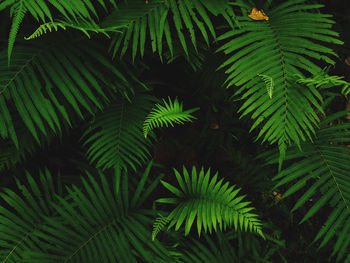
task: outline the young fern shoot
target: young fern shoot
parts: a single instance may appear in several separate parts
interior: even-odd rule
[[[272,77],[266,75],[260,74],[257,75],[262,78],[262,79],[265,83],[268,95],[271,100],[272,98],[272,97],[274,86],[274,82]]]

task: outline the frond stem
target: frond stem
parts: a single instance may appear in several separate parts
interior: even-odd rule
[[[35,54],[23,65],[22,66],[8,82],[7,84],[3,86],[3,90],[0,91],[0,94],[2,94],[10,85],[18,75],[19,74],[28,66],[29,63],[33,61],[33,59],[41,52],[38,52]]]
[[[277,43],[278,47],[279,55],[280,55],[281,65],[283,77],[283,84],[285,103],[284,120],[283,118],[284,126],[285,127],[286,127],[287,119],[286,121],[287,116],[288,104],[287,91],[288,93],[287,84],[287,76],[285,66],[284,57],[282,49],[280,42],[278,38],[278,33],[277,35],[276,31],[269,21],[267,21],[268,25],[270,26]],[[285,139],[286,135],[286,131],[285,128],[283,132],[284,136],[283,136]]]

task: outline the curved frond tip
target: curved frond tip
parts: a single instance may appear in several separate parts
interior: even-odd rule
[[[26,40],[30,40],[41,36],[47,32],[47,31],[52,32],[53,30],[58,31],[59,28],[66,30],[67,26],[69,28],[73,28],[82,32],[89,38],[90,38],[90,34],[87,32],[90,31],[97,33],[101,33],[105,35],[106,37],[110,38],[108,32],[123,32],[116,27],[112,28],[100,28],[96,23],[88,21],[83,21],[77,24],[69,23],[65,21],[58,21],[56,22],[51,22],[45,23],[39,26],[30,36],[26,37],[23,38]]]

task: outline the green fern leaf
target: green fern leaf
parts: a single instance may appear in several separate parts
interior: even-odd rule
[[[329,76],[328,74],[329,68],[326,68],[321,71],[313,76],[309,78],[306,78],[303,76],[296,74],[297,82],[309,86],[311,85],[316,87],[317,88],[322,87],[322,89],[331,88],[335,86],[342,86],[342,94],[347,95],[350,93],[350,83],[346,81],[343,80],[343,77],[335,76]]]
[[[138,48],[142,58],[144,54],[148,27],[148,36],[151,42],[151,47],[153,54],[157,50],[162,61],[163,39],[164,34],[170,53],[173,54],[173,37],[170,25],[173,21],[178,38],[185,53],[187,56],[189,49],[186,40],[186,31],[188,32],[193,46],[197,51],[197,42],[196,29],[198,28],[205,41],[209,46],[209,40],[207,31],[208,29],[215,40],[216,36],[208,11],[216,14],[214,15],[222,14],[227,20],[231,22],[228,14],[233,15],[231,8],[227,1],[223,0],[213,5],[206,5],[206,1],[198,0],[188,1],[190,0],[153,0],[146,4],[142,4],[137,0],[131,0],[126,3],[121,3],[116,10],[101,23],[101,27],[126,27],[121,34],[116,34],[113,38],[109,50],[113,52],[113,58],[120,49],[122,57],[131,45],[132,53],[132,58],[134,61]],[[183,30],[185,26],[187,30]]]
[[[145,139],[142,135],[142,126],[144,118],[154,102],[154,98],[150,96],[142,94],[137,94],[135,98],[130,102],[123,98],[117,100],[105,109],[103,113],[99,114],[92,126],[83,134],[84,142],[84,146],[89,145],[87,155],[91,162],[97,161],[96,166],[104,169],[112,167],[120,167],[124,169],[130,167],[136,171],[136,167],[147,161],[150,156],[148,148],[150,145],[150,141]]]
[[[20,125],[20,118],[18,115],[15,120],[16,124],[21,126],[19,130],[19,134],[16,134],[16,139],[19,141],[12,142],[14,141],[0,139],[0,148],[2,149],[0,155],[0,172],[7,170],[14,167],[15,165],[19,165],[19,163],[24,161],[36,151],[36,143],[32,135],[29,133],[27,131],[23,125]],[[4,121],[0,115],[0,136],[4,138],[8,137],[6,124],[6,120]],[[45,141],[49,143],[51,142],[52,136],[48,136]],[[5,131],[5,134],[1,133]],[[11,135],[12,131],[9,132]]]
[[[1,240],[3,241],[2,248],[0,252],[0,259],[2,263],[13,262],[18,262],[22,260],[25,253],[25,251],[31,250],[36,243],[36,240],[32,238],[34,233],[44,226],[46,222],[45,218],[49,216],[54,216],[55,212],[51,204],[53,203],[57,203],[58,201],[55,195],[62,191],[61,185],[54,184],[52,177],[49,171],[46,168],[44,172],[39,171],[39,176],[41,183],[40,189],[35,179],[27,172],[25,173],[27,181],[26,184],[22,184],[16,177],[17,186],[21,193],[20,195],[9,189],[4,189],[0,194],[3,200],[11,207],[11,211],[2,206],[0,214],[1,220],[0,225],[2,230],[0,233]]]
[[[24,37],[25,40],[30,40],[39,37],[47,32],[47,31],[52,32],[53,30],[58,31],[58,28],[62,28],[64,31],[68,27],[76,29],[82,32],[89,38],[90,38],[88,31],[91,31],[97,33],[101,33],[110,38],[108,32],[121,32],[121,31],[115,28],[109,28],[107,29],[99,28],[98,25],[93,22],[83,21],[79,22],[78,24],[68,23],[66,21],[58,20],[58,22],[49,22],[41,25],[36,29],[34,33],[27,37]]]
[[[27,11],[27,10],[22,0],[20,2],[14,5],[14,8],[15,12],[14,17],[9,36],[8,47],[8,65],[10,65],[10,60],[13,48],[18,31],[20,25]]]
[[[54,31],[53,30],[53,29],[57,32],[59,27],[66,31],[66,28],[64,24],[63,23],[55,22],[50,22],[39,26],[39,28],[35,30],[35,32],[28,37],[24,37],[25,40],[28,40],[36,38],[46,33],[47,29],[50,32]]]
[[[198,234],[200,235],[203,227],[206,233],[208,228],[211,234],[213,228],[216,233],[218,225],[220,230],[233,226],[236,231],[239,227],[241,230],[255,232],[264,237],[261,227],[261,223],[256,214],[250,212],[254,208],[246,206],[251,202],[242,202],[243,196],[236,196],[241,189],[235,189],[235,186],[229,186],[228,182],[222,185],[223,178],[217,182],[217,173],[210,179],[210,169],[205,173],[203,167],[198,174],[195,167],[192,167],[191,178],[186,168],[183,166],[183,178],[178,171],[174,169],[175,174],[180,187],[179,189],[161,180],[163,185],[177,197],[173,198],[162,198],[155,201],[160,203],[177,204],[177,207],[168,215],[169,224],[168,229],[175,225],[175,230],[178,230],[181,225],[185,222],[185,235],[188,235],[196,217],[197,217],[197,226]]]
[[[255,21],[246,16],[237,18],[239,25],[236,29],[229,31],[217,39],[228,41],[217,50],[231,56],[218,68],[226,68],[225,73],[229,75],[226,80],[227,88],[234,85],[240,87],[235,94],[245,101],[239,111],[242,117],[250,113],[254,123],[250,130],[260,127],[260,131],[257,139],[262,138],[262,142],[279,143],[282,157],[284,148],[293,142],[300,146],[301,142],[307,139],[312,140],[319,122],[316,110],[323,112],[321,105],[323,100],[317,87],[306,86],[296,81],[295,74],[303,76],[302,71],[314,75],[321,71],[320,67],[314,63],[314,59],[323,60],[331,64],[336,63],[329,57],[337,55],[330,49],[324,45],[328,43],[343,44],[336,38],[339,34],[329,29],[334,22],[329,19],[330,15],[309,11],[320,7],[323,5],[310,5],[301,0],[291,0],[283,3],[270,10],[264,10],[270,19],[266,21]],[[264,84],[255,75],[263,75],[271,77],[274,81],[273,98],[266,96]]]
[[[10,64],[10,60],[13,48],[19,27],[26,13],[28,13],[34,17],[38,21],[40,20],[44,23],[46,23],[46,18],[53,22],[51,11],[48,5],[42,0],[6,0],[0,4],[0,10],[4,10],[7,6],[11,8],[11,13],[14,17],[12,23],[9,37],[8,46],[8,64]],[[51,8],[52,6],[69,21],[73,19],[77,22],[77,18],[84,20],[90,21],[92,23],[94,18],[91,14],[97,17],[97,13],[95,7],[90,0],[59,0],[61,1],[53,0],[49,0],[50,6]],[[104,0],[98,0],[98,2],[105,8]],[[115,0],[110,0],[111,3],[116,7]]]
[[[16,0],[5,0],[1,2],[0,5],[0,11],[3,10],[9,6],[13,5],[14,4]]]
[[[324,225],[315,238],[314,242],[323,237],[320,247],[324,246],[327,243],[336,235],[338,236],[333,251],[332,256],[337,255],[337,262],[342,259],[348,254],[350,238],[350,194],[349,190],[350,180],[349,176],[350,172],[350,150],[346,145],[350,143],[350,124],[334,124],[323,128],[317,132],[317,139],[313,142],[309,142],[301,144],[302,152],[295,146],[287,150],[286,157],[289,161],[294,159],[298,160],[290,166],[282,170],[274,179],[278,181],[276,187],[288,184],[290,185],[287,191],[283,195],[284,198],[302,189],[307,185],[311,185],[300,197],[292,209],[294,211],[305,205],[310,199],[314,199],[314,203],[299,223],[303,223],[314,215],[327,204],[334,208]],[[340,116],[340,112],[323,120],[321,124],[327,124],[331,121]],[[275,162],[274,156],[268,159],[270,163]],[[347,112],[341,112],[343,116]],[[322,197],[317,198],[320,193]]]
[[[137,262],[141,260],[152,262],[153,257],[159,258],[159,262],[171,262],[172,255],[159,241],[149,242],[149,229],[152,225],[152,218],[155,214],[153,209],[141,209],[141,207],[159,181],[160,177],[155,180],[156,184],[146,185],[152,163],[140,177],[140,182],[134,184],[128,181],[128,175],[116,169],[113,180],[99,171],[97,179],[92,175],[86,172],[86,178],[82,178],[82,187],[72,186],[67,188],[68,194],[64,197],[57,194],[51,178],[46,170],[47,177],[40,175],[43,191],[39,189],[35,179],[28,176],[28,187],[17,182],[19,189],[23,194],[23,198],[7,188],[0,194],[7,204],[11,206],[12,211],[2,208],[0,212],[1,220],[0,225],[2,230],[0,235],[3,242],[0,257],[1,262],[18,262],[29,258],[31,262],[46,262],[50,261],[69,262],[75,261],[90,262],[96,257],[100,263],[117,262]],[[116,193],[118,176],[121,180],[120,191]],[[137,192],[137,188],[142,190],[135,199],[133,194]]]
[[[167,128],[169,124],[174,128],[174,123],[178,124],[182,124],[186,121],[191,121],[196,118],[190,114],[200,109],[198,108],[194,108],[189,110],[183,111],[182,103],[180,104],[176,97],[173,103],[169,97],[169,104],[163,99],[164,106],[159,104],[154,105],[156,108],[152,110],[150,114],[146,118],[143,125],[143,133],[145,138],[147,138],[148,133],[155,128],[166,126]]]
[[[159,215],[159,217],[155,219],[155,221],[153,225],[152,237],[152,241],[154,241],[158,233],[163,229],[166,224],[168,224],[169,220],[168,218],[161,215]]]
[[[18,46],[12,57],[12,65],[8,68],[6,51],[0,52],[0,65],[3,73],[0,78],[0,106],[1,124],[7,124],[0,128],[0,135],[11,138],[18,148],[18,142],[12,118],[9,109],[9,105],[13,104],[26,126],[40,145],[39,132],[45,135],[49,129],[55,132],[60,132],[62,121],[71,125],[67,110],[74,111],[83,119],[84,117],[81,111],[81,106],[93,115],[97,109],[102,109],[107,100],[107,92],[102,90],[108,79],[120,79],[120,86],[130,86],[121,73],[113,66],[109,62],[97,48],[89,43],[85,43],[82,47],[76,48],[63,41],[59,41],[54,45],[48,45],[43,41],[34,45]],[[91,67],[91,63],[100,65],[99,69]],[[59,93],[61,97],[61,102],[57,97]]]

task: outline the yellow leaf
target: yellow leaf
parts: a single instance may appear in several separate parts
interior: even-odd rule
[[[256,9],[258,8],[253,8],[251,12],[248,16],[254,20],[269,20],[269,17],[261,10]]]

